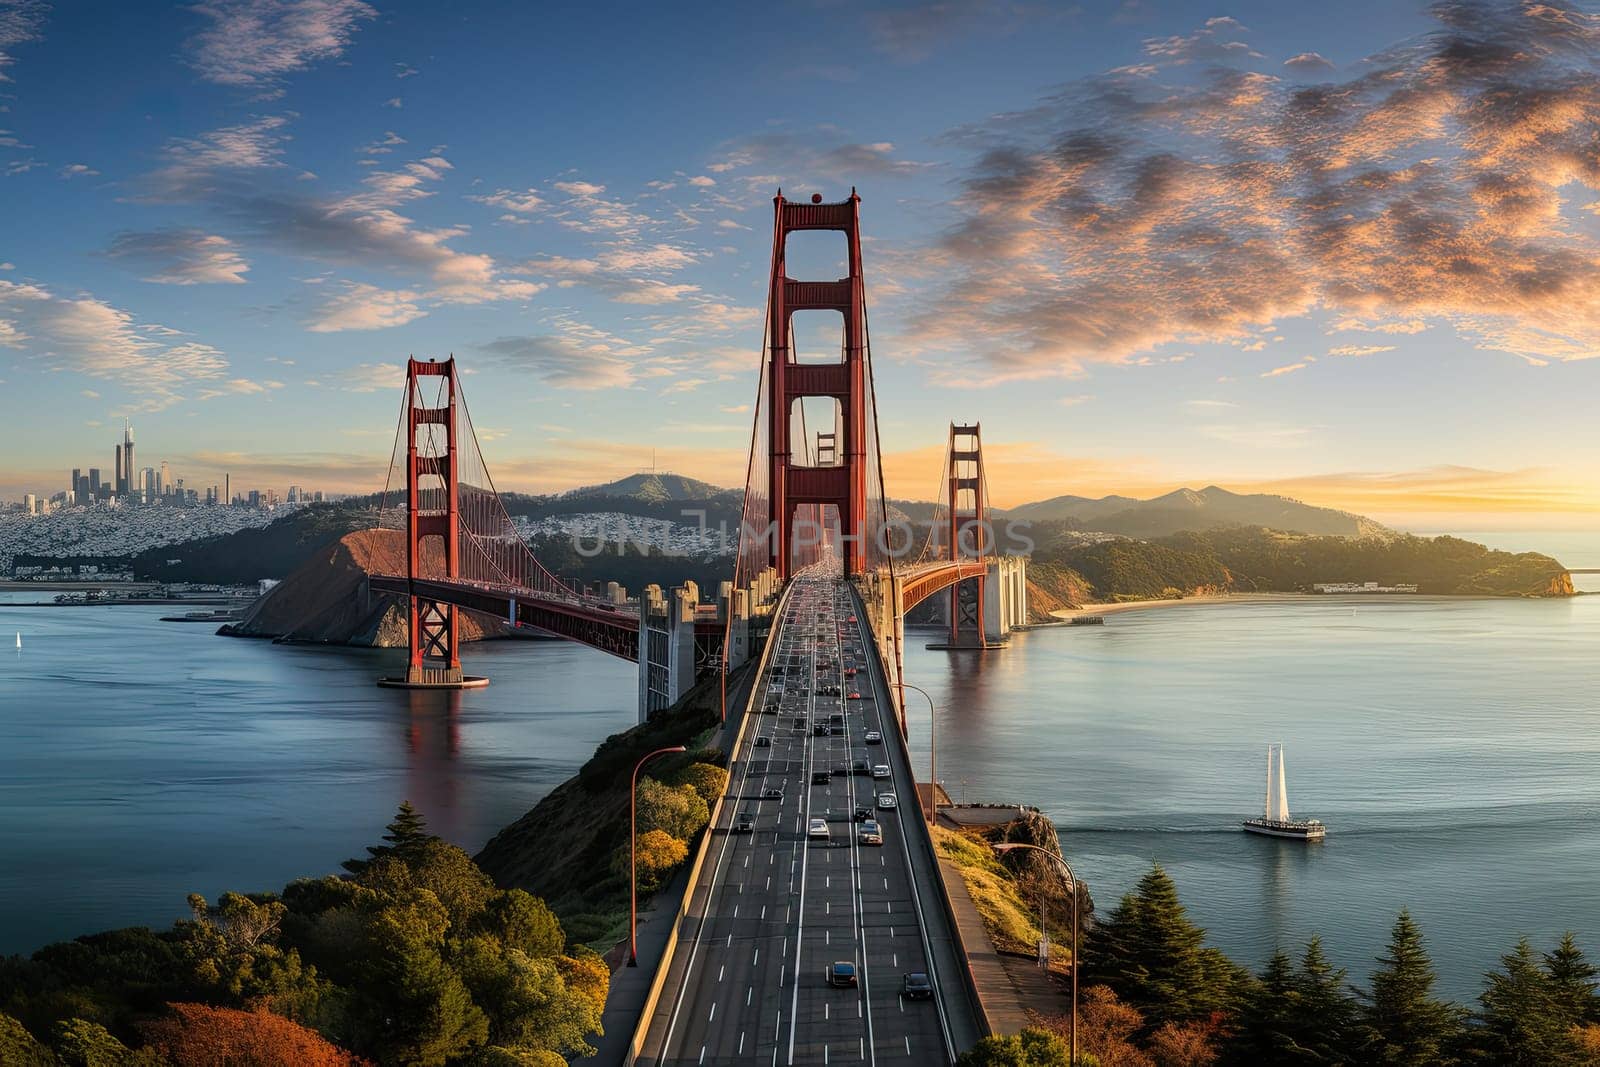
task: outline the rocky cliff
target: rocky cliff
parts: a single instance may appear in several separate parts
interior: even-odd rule
[[[408,642],[405,609],[402,598],[370,592],[366,577],[373,573],[405,573],[406,545],[402,530],[370,529],[350,533],[321,548],[246,612],[240,622],[222,627],[219,633],[236,636],[267,637],[287,641],[381,647],[404,647]],[[508,635],[511,631],[501,620],[465,609],[460,616],[460,637],[463,642]],[[425,541],[424,566],[440,567],[442,548],[436,540]]]

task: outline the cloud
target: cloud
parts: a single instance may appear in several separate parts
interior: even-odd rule
[[[229,364],[222,352],[208,345],[183,338],[181,332],[154,324],[139,324],[132,313],[89,295],[61,296],[44,287],[0,280],[0,346],[15,349],[39,360],[43,368],[66,370],[117,381],[132,410],[158,410],[180,402],[188,386],[227,379]]]
[[[1058,403],[1064,407],[1071,407],[1080,405],[1093,400],[1094,396],[1091,394],[1073,394],[1063,396],[1058,399]]]
[[[1366,346],[1344,345],[1331,348],[1328,353],[1330,356],[1361,357],[1395,350],[1396,346],[1388,345],[1370,345]]]
[[[517,214],[532,214],[545,206],[545,201],[532,188],[521,191],[506,189],[500,189],[489,195],[471,195],[466,199],[489,206],[494,207]]]
[[[393,131],[386,131],[383,137],[360,147],[358,151],[367,155],[375,155],[391,153],[395,147],[407,144],[407,140]]]
[[[1178,65],[1199,61],[1218,62],[1262,57],[1245,43],[1236,39],[1247,30],[1239,23],[1230,17],[1214,17],[1189,35],[1147,39],[1144,43],[1145,54]]]
[[[288,115],[271,115],[205,132],[194,138],[177,138],[168,142],[163,151],[166,163],[148,178],[149,198],[159,201],[186,200],[202,196],[230,172],[282,167],[283,144],[289,139],[286,129],[291,119]]]
[[[395,78],[399,79],[403,79],[417,75],[419,71],[405,63],[398,62],[394,64],[396,68]]]
[[[43,0],[3,0],[0,4],[0,84],[11,81],[5,70],[16,62],[11,51],[15,46],[39,39],[42,26],[50,8]]]
[[[404,325],[426,315],[425,311],[415,303],[419,294],[409,290],[384,290],[368,284],[346,283],[344,290],[321,304],[307,322],[306,329],[315,333],[381,329]]]
[[[210,24],[190,41],[191,63],[203,78],[216,83],[245,88],[272,88],[285,76],[320,61],[339,58],[347,48],[361,21],[375,17],[378,12],[360,0],[204,0],[192,9],[210,20]]]
[[[250,267],[227,238],[188,228],[170,228],[156,231],[120,233],[116,236],[105,254],[110,259],[126,262],[138,270],[150,272],[142,275],[142,280],[161,284],[188,285],[212,283],[242,284]]]
[[[381,362],[362,363],[332,374],[330,384],[345,391],[357,393],[390,392],[402,393],[406,379],[406,367],[397,360]]]
[[[697,187],[712,187],[717,184],[716,180],[706,175],[700,175],[688,179],[688,184]]]
[[[100,172],[84,164],[70,164],[60,170],[60,177],[64,180],[69,180],[74,177],[85,176],[98,176]]]
[[[1050,5],[1029,5],[1006,0],[906,0],[869,14],[873,43],[881,51],[903,62],[916,62],[927,58],[945,43],[978,32],[1007,34],[1019,28],[1025,17],[1035,17],[1050,9]],[[835,80],[853,80],[854,71],[837,68],[810,68],[815,74]]]
[[[400,97],[393,97],[385,100],[383,104],[384,107],[397,110],[403,109],[403,99]]]
[[[633,365],[619,354],[617,346],[604,342],[557,334],[529,336],[504,336],[477,346],[496,366],[522,374],[531,374],[549,385],[580,390],[594,390],[627,386],[635,380]]]
[[[1078,373],[1089,362],[1127,362],[1171,344],[1252,341],[1263,324],[1320,312],[1341,328],[1407,333],[1444,321],[1472,344],[1543,361],[1600,355],[1600,233],[1573,220],[1600,193],[1600,161],[1592,147],[1600,112],[1600,19],[1563,0],[1507,7],[1463,0],[1444,0],[1430,8],[1440,28],[1375,56],[1347,81],[1307,87],[1251,71],[1214,67],[1169,84],[1111,74],[1072,84],[1023,113],[950,134],[949,141],[975,151],[957,201],[962,219],[928,252],[926,269],[952,279],[930,289],[909,339],[958,358],[978,339],[977,358],[992,378]],[[1162,41],[1152,51],[1173,63],[1195,57],[1194,49]],[[1201,39],[1227,43],[1239,30],[1212,20]]]
[[[868,177],[903,177],[923,172],[938,165],[897,157],[894,143],[886,141],[863,143],[841,141],[837,128],[829,126],[807,131],[776,131],[752,136],[728,143],[721,150],[722,159],[706,168],[715,173],[725,173],[748,167],[759,167],[762,173],[741,176],[741,183],[748,194],[759,192],[769,195],[778,184],[815,183],[822,179],[853,180]]]
[[[1306,368],[1310,364],[1305,361],[1295,363],[1276,367],[1264,372],[1260,374],[1260,377],[1265,378],[1277,377],[1289,374]]]
[[[518,268],[521,272],[561,279],[563,285],[579,284],[603,293],[618,303],[649,305],[674,303],[700,291],[700,287],[692,284],[673,284],[648,275],[670,274],[692,264],[700,257],[686,249],[665,243],[649,244],[622,242],[592,258],[546,257],[526,262]]]
[[[1298,54],[1284,61],[1283,66],[1297,72],[1303,72],[1330,71],[1335,69],[1334,64],[1316,52],[1310,51]]]

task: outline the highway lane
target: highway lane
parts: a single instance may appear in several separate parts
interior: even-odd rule
[[[678,949],[689,956],[677,987],[668,989],[640,1062],[794,1064],[943,1062],[949,1059],[947,1031],[938,1003],[901,998],[902,975],[930,969],[901,820],[919,818],[905,760],[886,758],[887,744],[866,744],[868,730],[892,740],[892,710],[866,658],[869,650],[848,589],[834,577],[799,576],[775,632],[766,676],[757,681],[759,717],[747,726],[735,757],[723,826],[715,828],[710,857],[715,871],[702,922]],[[860,844],[856,808],[866,808],[882,826],[883,846]],[[860,983],[855,988],[830,988],[825,972],[836,960],[852,963]],[[895,792],[910,808],[877,810],[878,792]],[[888,765],[886,779],[855,771],[856,760]],[[812,818],[826,820],[828,841],[807,837]],[[843,719],[842,730],[828,729],[835,714]],[[754,828],[748,833],[736,829],[744,818]]]

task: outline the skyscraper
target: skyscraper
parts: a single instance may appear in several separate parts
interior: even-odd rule
[[[91,499],[96,499],[99,497],[101,488],[101,473],[99,468],[90,468],[88,472],[89,492]]]
[[[127,477],[125,471],[122,445],[118,443],[115,447],[115,479],[112,486],[114,495],[125,495],[127,491]]]
[[[157,494],[170,494],[173,487],[168,462],[163,460],[160,467],[160,477],[157,483]]]
[[[74,468],[71,473],[71,480],[69,484],[69,499],[74,503],[83,503],[80,494],[80,482],[82,478],[82,474],[81,469]]]
[[[125,425],[123,449],[124,459],[124,467],[128,482],[127,491],[133,495],[138,495],[143,492],[143,487],[139,484],[140,472],[135,462],[133,433],[128,421],[125,417]]]

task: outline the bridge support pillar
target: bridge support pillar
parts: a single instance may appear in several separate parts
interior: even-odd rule
[[[424,577],[424,545],[431,538],[442,542],[442,578],[454,579],[460,571],[457,415],[458,385],[453,357],[443,362],[408,360],[405,409],[406,441],[407,577],[411,584]],[[457,606],[418,596],[413,590],[408,598],[409,657],[406,677],[381,678],[378,685],[393,688],[451,689],[487,686],[488,678],[463,676],[458,653],[459,623]],[[419,384],[420,378],[443,379],[444,404],[428,406]]]
[[[1009,632],[1028,622],[1027,589],[1027,561],[1025,557],[1003,556],[997,558],[990,564],[984,588],[986,599],[984,616],[987,640],[1002,641]]]
[[[678,587],[665,594],[655,583],[646,587],[640,598],[639,673],[638,721],[642,723],[655,714],[675,704],[693,687],[696,677],[695,620],[698,598],[693,582],[687,587]]]

